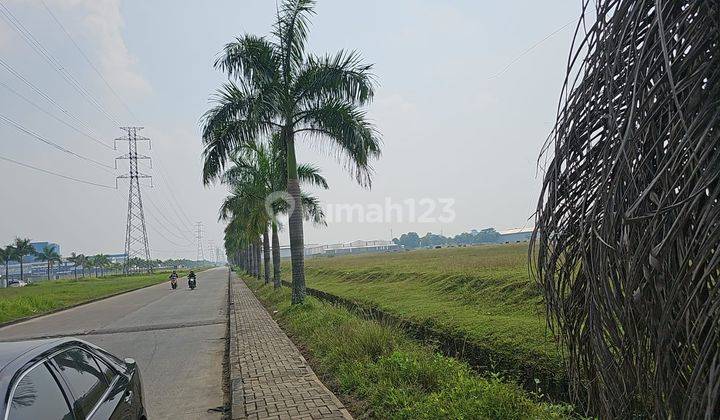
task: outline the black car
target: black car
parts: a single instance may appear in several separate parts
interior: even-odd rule
[[[0,392],[2,396],[1,413],[3,420],[36,420],[129,419],[146,419],[139,369],[132,359],[121,360],[96,346],[78,339],[65,338],[58,339],[0,343]]]

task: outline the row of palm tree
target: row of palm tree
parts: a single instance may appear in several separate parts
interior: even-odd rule
[[[226,45],[214,66],[228,75],[228,80],[217,92],[214,105],[204,116],[203,138],[204,148],[203,180],[206,185],[216,181],[226,183],[232,191],[221,210],[221,218],[228,221],[225,238],[226,250],[230,258],[258,277],[262,250],[265,263],[266,281],[269,277],[268,228],[273,232],[274,284],[279,285],[280,278],[278,228],[277,215],[287,211],[288,217],[292,270],[292,304],[303,303],[305,293],[303,218],[322,222],[316,198],[304,195],[300,188],[300,183],[311,183],[326,188],[327,184],[316,168],[297,164],[296,143],[310,142],[344,162],[348,170],[361,186],[371,186],[372,161],[380,156],[380,135],[367,117],[364,107],[372,101],[375,85],[370,65],[364,63],[356,52],[341,51],[333,55],[317,56],[306,53],[309,19],[314,13],[314,0],[285,0],[277,11],[276,21],[268,38],[247,34]],[[288,199],[274,199],[277,191],[286,191]]]
[[[258,260],[262,251],[265,282],[270,283],[270,261],[272,252],[272,280],[275,287],[281,287],[281,275],[279,241],[278,233],[281,228],[277,215],[287,214],[291,211],[290,200],[285,201],[282,197],[272,199],[275,192],[284,190],[287,182],[284,159],[280,140],[277,135],[269,144],[256,143],[248,145],[235,153],[231,159],[232,165],[223,174],[221,182],[229,186],[230,194],[224,201],[220,210],[220,219],[228,222],[225,238],[226,250],[230,250],[229,254],[236,257],[236,263],[254,275],[260,276]],[[306,219],[318,224],[325,224],[324,215],[317,198],[305,193],[301,193],[302,209]],[[317,167],[302,163],[298,168],[298,177],[302,183],[328,189],[328,184]],[[242,253],[245,258],[237,258]]]
[[[2,286],[7,287],[9,264],[13,261],[19,262],[20,266],[20,278],[22,282],[24,274],[24,257],[35,254],[35,249],[32,247],[30,239],[17,237],[14,242],[14,243],[0,249],[0,260],[3,264],[5,269],[5,274]]]
[[[5,273],[2,286],[7,287],[10,262],[18,262],[20,266],[20,281],[24,281],[24,259],[28,256],[33,256],[37,259],[47,263],[47,279],[50,280],[52,271],[54,264],[62,262],[62,257],[57,251],[55,247],[47,245],[37,252],[31,244],[31,240],[26,238],[16,238],[13,243],[5,247],[0,247],[0,262],[4,267]],[[82,267],[82,275],[84,278],[86,269],[90,275],[94,268],[95,276],[103,276],[108,269],[118,269],[117,265],[112,263],[108,256],[103,254],[99,254],[94,256],[86,256],[82,254],[73,253],[65,259],[74,265],[74,277],[77,278],[78,267]]]

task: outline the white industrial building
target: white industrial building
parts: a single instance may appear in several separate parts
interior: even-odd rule
[[[305,244],[305,257],[311,257],[321,255],[341,255],[367,253],[376,253],[397,251],[403,248],[387,240],[373,240],[369,241],[357,240],[346,243],[338,243],[326,245],[310,244]],[[290,258],[290,245],[285,245],[280,247],[281,258]]]

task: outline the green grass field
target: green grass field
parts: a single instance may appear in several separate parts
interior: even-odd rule
[[[325,303],[309,296],[304,305],[290,306],[289,288],[275,290],[259,281],[247,279],[247,283],[270,311],[278,310],[275,316],[284,329],[309,356],[315,370],[338,394],[357,418],[439,419],[445,418],[539,419],[568,417],[573,414],[568,406],[544,403],[515,384],[490,375],[483,377],[473,372],[465,363],[436,353],[430,348],[408,338],[400,331],[373,321],[363,319],[343,308]]]
[[[169,275],[165,272],[148,275],[122,276],[110,276],[98,278],[89,278],[74,280],[63,280],[45,281],[23,287],[0,289],[0,324],[34,315],[39,315],[117,293],[132,290],[166,281]]]
[[[546,328],[540,289],[529,279],[527,262],[528,244],[508,244],[389,253],[305,259],[308,286],[382,310],[436,329],[465,337],[482,348],[490,355],[489,368],[493,371],[493,363],[520,372],[532,372],[546,384],[563,382],[565,376],[562,362],[555,343]]]

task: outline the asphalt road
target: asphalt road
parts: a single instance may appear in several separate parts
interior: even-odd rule
[[[185,280],[181,277],[177,290],[170,290],[169,283],[157,285],[0,329],[0,341],[30,339],[51,336],[74,336],[95,344],[122,358],[131,357],[136,360],[141,371],[149,419],[220,419],[221,413],[206,411],[223,405],[222,376],[222,364],[225,345],[227,298],[227,269],[215,268],[198,274],[198,289],[190,291]]]

